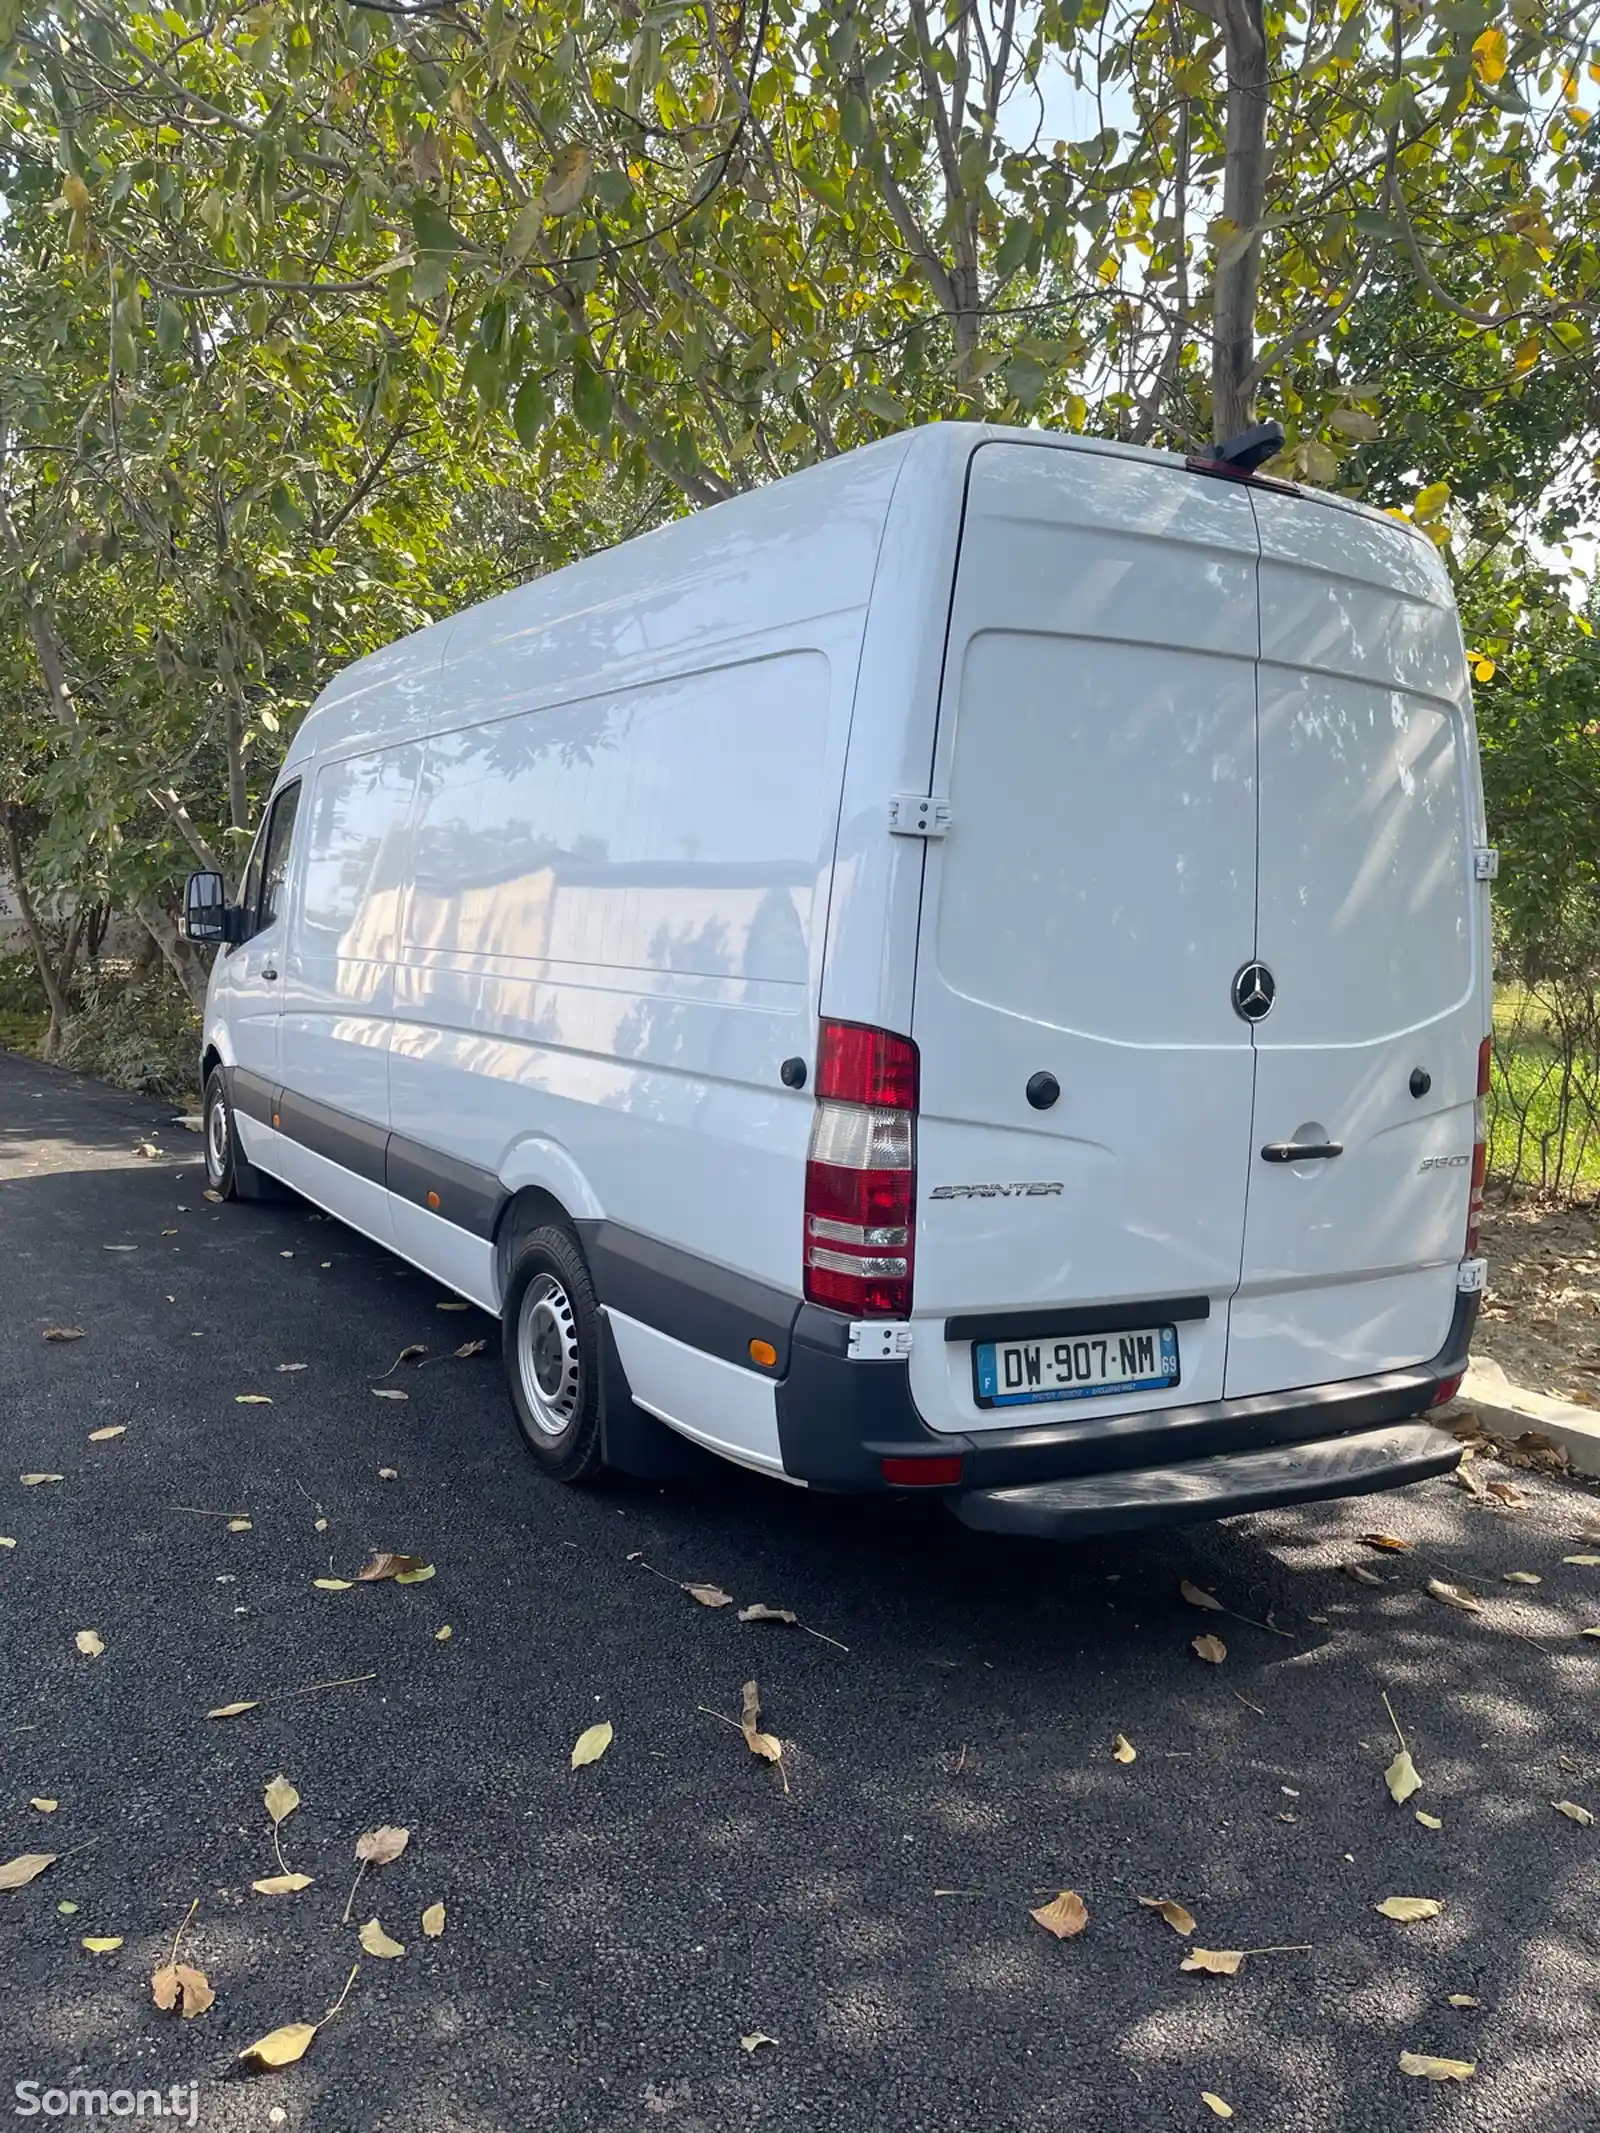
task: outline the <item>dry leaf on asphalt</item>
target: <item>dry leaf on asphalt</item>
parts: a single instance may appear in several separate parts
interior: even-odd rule
[[[313,1877],[299,1872],[285,1872],[281,1874],[252,1881],[251,1886],[255,1892],[270,1896],[294,1894],[312,1885]]]
[[[249,1518],[239,1517],[227,1521],[227,1531],[232,1532],[244,1532],[253,1530],[253,1523]]]
[[[206,1201],[218,1205],[223,1204],[223,1197],[221,1193],[209,1188],[203,1191],[202,1198]]]
[[[205,1715],[208,1720],[216,1720],[233,1718],[259,1707],[259,1700],[240,1700],[209,1710]]]
[[[54,1863],[59,1855],[23,1853],[0,1865],[0,1891],[12,1891],[28,1885]]]
[[[239,2054],[237,2063],[249,2071],[265,2071],[285,2067],[302,2059],[315,2036],[319,2025],[299,2022],[285,2025],[267,2035]]]
[[[1124,1734],[1118,1733],[1114,1739],[1112,1754],[1115,1760],[1123,1764],[1130,1764],[1137,1759],[1137,1750]]]
[[[407,1401],[409,1397],[408,1393],[400,1389],[373,1385],[371,1389],[373,1396],[392,1401]]]
[[[1215,1611],[1225,1611],[1223,1604],[1212,1594],[1200,1588],[1185,1578],[1180,1583],[1180,1592],[1183,1598],[1192,1605],[1204,1609]]]
[[[732,1604],[732,1597],[713,1584],[686,1582],[680,1588],[705,1607],[716,1609]]]
[[[374,1916],[362,1925],[359,1931],[360,1943],[365,1952],[374,1957],[389,1959],[404,1956],[405,1946],[386,1934],[378,1918]]]
[[[427,1938],[438,1938],[444,1934],[446,1922],[446,1908],[443,1902],[435,1902],[424,1909],[421,1918],[421,1930]]]
[[[0,1535],[0,1548],[9,1549],[14,1549],[17,1545],[14,1537]],[[1587,1631],[1583,1634],[1592,1634]]]
[[[235,1396],[235,1404],[273,1404],[272,1397],[255,1393],[247,1393]]]
[[[1592,1826],[1595,1820],[1593,1813],[1579,1804],[1566,1800],[1559,1800],[1551,1803],[1557,1812],[1582,1826]]]
[[[1524,1500],[1522,1494],[1514,1485],[1502,1480],[1491,1480],[1485,1484],[1486,1493],[1504,1506],[1515,1508],[1522,1506]]]
[[[791,1610],[773,1607],[763,1603],[756,1603],[739,1610],[737,1618],[742,1623],[765,1621],[783,1623],[792,1625],[797,1623],[797,1615]]]
[[[1064,1890],[1045,1906],[1030,1910],[1030,1916],[1057,1939],[1074,1937],[1083,1932],[1089,1921],[1089,1915],[1081,1896],[1074,1890]]]
[[[446,1642],[452,1638],[453,1630],[451,1624],[444,1624],[434,1634],[435,1641]]]
[[[59,1482],[65,1478],[61,1475],[54,1473],[33,1472],[21,1474],[20,1481],[22,1486],[29,1487]]]
[[[345,1580],[334,1577],[320,1577],[312,1580],[313,1588],[330,1591],[345,1591],[353,1589],[353,1581]]]
[[[49,1814],[58,1811],[59,1801],[55,1799],[46,1797],[32,1797],[29,1803],[32,1808],[39,1812]]]
[[[84,1936],[81,1941],[81,1945],[86,1951],[96,1954],[113,1953],[124,1945],[124,1936]]]
[[[1482,2004],[1476,1997],[1465,1994],[1450,1994],[1448,1998],[1448,2004],[1457,2008],[1477,2008]]]
[[[1366,1587],[1381,1588],[1385,1582],[1383,1578],[1363,1565],[1351,1562],[1340,1565],[1342,1573],[1351,1580]]]
[[[276,1368],[280,1374],[296,1373],[303,1371],[308,1367],[304,1361],[291,1361],[279,1364]]]
[[[109,1441],[125,1433],[129,1425],[110,1425],[93,1430],[88,1434],[87,1441],[92,1443]]]
[[[1443,1903],[1435,1899],[1406,1896],[1389,1896],[1374,1906],[1378,1913],[1398,1922],[1412,1923],[1434,1918],[1442,1912]]]
[[[203,1972],[189,1964],[169,1963],[156,1970],[150,1979],[153,1998],[158,2009],[165,2012],[180,2011],[182,2018],[191,2019],[203,2013],[214,2003],[215,1994]]]
[[[1441,1819],[1422,1810],[1414,1810],[1415,1818],[1418,1823],[1431,1830],[1442,1830],[1443,1824]]]
[[[49,1342],[71,1342],[85,1337],[83,1328],[64,1326],[50,1326],[43,1329],[43,1338]]]
[[[406,1848],[409,1838],[409,1830],[403,1827],[383,1825],[360,1835],[355,1846],[355,1857],[364,1864],[386,1865],[398,1859]]]
[[[380,1374],[380,1378],[389,1376],[395,1370],[408,1361],[425,1357],[428,1351],[424,1344],[415,1343],[404,1346],[386,1372]]]
[[[1201,2099],[1216,2116],[1223,2119],[1231,2119],[1234,2115],[1233,2108],[1214,2092],[1201,2091]]]
[[[752,2054],[764,2047],[776,2047],[780,2041],[776,2038],[760,2031],[741,2035],[740,2040],[741,2049]]]
[[[488,1343],[483,1338],[463,1343],[452,1352],[455,1359],[468,1359],[483,1353]]]
[[[1542,1583],[1542,1577],[1536,1574],[1518,1570],[1502,1573],[1502,1581],[1525,1586],[1536,1586]]]
[[[1595,1567],[1600,1566],[1600,1554],[1581,1553],[1564,1556],[1562,1560],[1564,1564],[1585,1567]]]
[[[1464,1611],[1475,1612],[1481,1611],[1480,1603],[1473,1594],[1464,1587],[1436,1577],[1429,1577],[1426,1588],[1429,1594],[1444,1603]]]
[[[1385,1780],[1392,1798],[1396,1804],[1402,1804],[1421,1788],[1421,1780],[1409,1751],[1401,1749],[1385,1772]]]
[[[398,1470],[388,1467],[380,1467],[377,1471],[378,1478],[383,1481],[393,1481],[399,1478]]]
[[[77,1632],[75,1636],[76,1647],[81,1655],[96,1657],[102,1655],[105,1649],[104,1643],[97,1631],[93,1629],[85,1629]]]
[[[373,1553],[367,1565],[357,1574],[357,1582],[381,1581],[396,1578],[403,1573],[414,1573],[429,1567],[422,1557],[387,1551]]]
[[[742,1691],[740,1729],[752,1753],[774,1764],[780,1763],[782,1755],[782,1744],[774,1735],[760,1730],[760,1707],[758,1685],[753,1679],[744,1683]]]
[[[395,1571],[394,1582],[399,1585],[410,1585],[431,1580],[436,1574],[436,1567],[430,1563],[422,1562],[411,1568]]]
[[[1221,1638],[1208,1634],[1204,1634],[1192,1640],[1192,1648],[1201,1659],[1214,1664],[1221,1664],[1227,1656],[1227,1647]]]
[[[596,1762],[606,1753],[614,1738],[614,1730],[610,1721],[602,1721],[584,1730],[577,1739],[571,1752],[570,1767],[574,1770]]]
[[[1244,1951],[1216,1950],[1195,1947],[1190,1949],[1179,1966],[1183,1971],[1232,1976],[1238,1972],[1244,1959]]]
[[[437,1302],[435,1306],[437,1310],[448,1312],[463,1312],[473,1307],[467,1301],[451,1299]]]
[[[1172,1928],[1181,1935],[1187,1936],[1196,1930],[1196,1920],[1188,1910],[1173,1899],[1141,1896],[1136,1899],[1140,1906],[1157,1911]]]
[[[264,1804],[274,1826],[278,1825],[299,1806],[301,1797],[293,1784],[284,1776],[280,1774],[271,1779],[264,1791]]]
[[[1382,1532],[1364,1532],[1358,1537],[1365,1545],[1388,1552],[1407,1552],[1410,1546],[1408,1542],[1397,1536]]]
[[[1464,2081],[1472,2077],[1476,2070],[1475,2062],[1471,2062],[1403,2051],[1399,2059],[1399,2069],[1403,2073],[1437,2082],[1450,2081]]]

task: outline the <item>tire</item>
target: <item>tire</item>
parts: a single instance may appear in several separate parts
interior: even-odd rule
[[[205,1083],[202,1114],[205,1174],[208,1188],[221,1194],[224,1199],[257,1202],[280,1197],[277,1181],[255,1168],[241,1153],[223,1070],[214,1068]]]
[[[220,1068],[214,1068],[206,1080],[203,1099],[203,1138],[206,1185],[225,1199],[238,1197],[238,1170],[239,1158],[232,1114],[223,1073]]]
[[[600,1313],[588,1270],[575,1238],[566,1229],[551,1224],[531,1232],[520,1244],[508,1284],[502,1318],[504,1362],[512,1404],[524,1442],[543,1469],[554,1478],[575,1486],[593,1480],[602,1469]]]

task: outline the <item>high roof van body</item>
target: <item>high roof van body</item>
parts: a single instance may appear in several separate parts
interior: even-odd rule
[[[510,1396],[528,1444],[553,1475],[669,1470],[684,1441],[780,1479],[832,1490],[938,1490],[971,1525],[1051,1536],[1389,1487],[1454,1465],[1456,1441],[1425,1418],[1461,1374],[1485,1269],[1476,1249],[1490,981],[1487,849],[1466,660],[1445,566],[1421,532],[1349,501],[1098,441],[949,423],[901,435],[669,525],[424,629],[335,677],[292,741],[236,907],[215,915],[193,883],[194,931],[223,930],[204,1026],[208,1165],[218,1190],[281,1181],[503,1319]]]

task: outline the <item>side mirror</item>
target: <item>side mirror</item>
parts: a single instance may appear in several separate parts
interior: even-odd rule
[[[226,901],[224,879],[220,873],[204,871],[193,873],[188,877],[185,894],[184,933],[191,942],[218,943],[229,939],[229,911]]]

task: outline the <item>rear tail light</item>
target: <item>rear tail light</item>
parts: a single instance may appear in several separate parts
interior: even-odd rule
[[[1455,1399],[1463,1380],[1464,1373],[1458,1373],[1439,1381],[1428,1403],[1429,1409],[1436,1409],[1446,1405]]]
[[[884,1456],[880,1463],[882,1477],[886,1483],[897,1486],[948,1487],[959,1485],[963,1475],[963,1457],[959,1455],[911,1455],[907,1456]]]
[[[1492,1039],[1486,1036],[1479,1047],[1475,1115],[1475,1135],[1470,1180],[1468,1220],[1464,1257],[1471,1259],[1478,1255],[1483,1210],[1488,1151],[1487,1130],[1487,1101],[1490,1085]]]
[[[803,1264],[806,1300],[859,1317],[906,1318],[911,1310],[915,1197],[915,1121],[918,1093],[918,1055],[912,1040],[862,1025],[823,1022],[819,1038],[816,1105],[805,1182]]]

